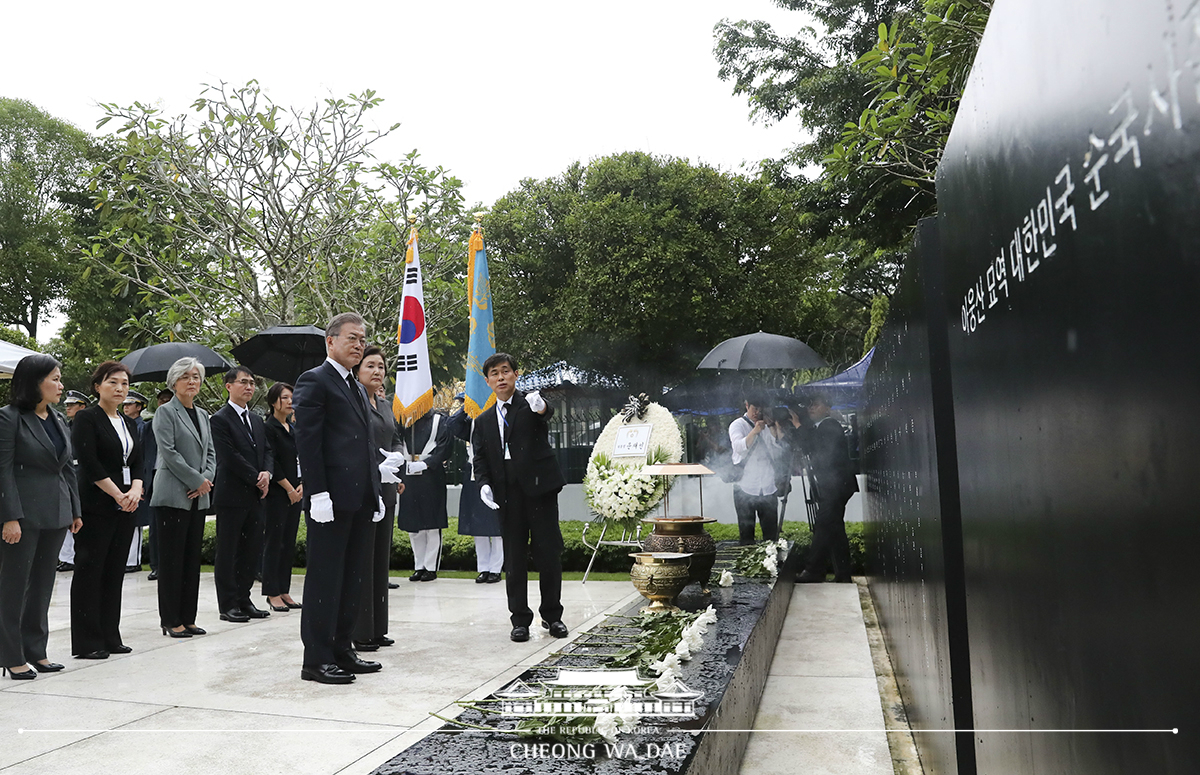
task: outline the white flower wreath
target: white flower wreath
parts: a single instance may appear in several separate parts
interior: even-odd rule
[[[677,423],[668,410],[657,403],[649,403],[642,418],[628,419],[620,413],[610,420],[594,446],[584,478],[585,500],[601,519],[619,524],[624,528],[632,528],[655,507],[671,486],[670,477],[644,475],[639,472],[645,464],[681,462],[683,455],[683,442]],[[611,455],[620,427],[632,424],[649,424],[652,428],[645,456],[622,457],[614,459]]]

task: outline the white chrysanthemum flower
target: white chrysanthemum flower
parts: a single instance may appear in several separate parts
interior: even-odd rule
[[[786,538],[781,536],[777,542],[777,548],[779,552],[786,554],[788,551],[789,546]]]
[[[682,679],[681,671],[675,670],[665,672],[656,680],[655,687],[656,691],[663,692],[671,690],[674,684]]]
[[[695,653],[699,651],[703,648],[703,635],[702,630],[690,628],[684,632],[681,643],[685,644],[691,653]]]
[[[661,675],[670,672],[679,672],[681,665],[679,655],[672,653],[668,653],[660,660],[653,662],[649,665],[650,669]]]
[[[762,564],[765,570],[772,576],[774,576],[778,574],[777,562],[775,553],[772,552],[765,555]]]
[[[703,623],[706,627],[711,624],[715,623],[717,620],[717,615],[714,606],[710,604],[706,609],[697,619],[697,623]]]
[[[682,660],[690,660],[692,654],[688,643],[686,639],[681,639],[677,644],[673,653]]]
[[[717,582],[718,585],[724,587],[732,586],[734,582],[733,576],[729,570],[723,570]]]
[[[597,714],[595,724],[595,729],[596,733],[601,735],[604,739],[610,742],[616,742],[617,736],[619,729],[619,717],[615,714]]]

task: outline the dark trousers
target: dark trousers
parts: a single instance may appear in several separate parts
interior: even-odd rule
[[[289,594],[301,508],[301,503],[290,504],[287,493],[277,486],[272,486],[263,502],[264,534],[262,593],[267,597]]]
[[[564,612],[561,602],[563,541],[559,525],[558,494],[554,493],[532,497],[526,496],[516,478],[509,476],[506,482],[506,501],[501,504],[500,515],[502,540],[505,557],[506,587],[511,625],[529,627],[533,621],[533,614],[529,606],[527,584],[530,555],[539,573],[540,613],[543,620],[549,623],[560,621]]]
[[[150,510],[150,523],[148,527],[148,536],[147,543],[148,547],[147,556],[147,560],[150,566],[151,570],[157,572],[158,568],[158,552],[157,507],[148,507]]]
[[[83,525],[75,536],[75,568],[71,585],[71,620],[72,654],[78,655],[100,650],[109,650],[122,645],[120,630],[122,584],[129,550],[134,530],[134,514],[114,511],[102,514],[84,512],[82,516]]]
[[[740,543],[747,544],[755,542],[755,527],[756,519],[761,523],[763,540],[776,541],[779,536],[778,511],[778,499],[775,493],[762,496],[749,495],[735,485],[733,489],[735,510],[737,517]]]
[[[304,605],[301,614],[301,636],[304,647],[303,664],[308,665],[328,664],[352,649],[351,639],[358,610],[360,589],[364,574],[362,560],[373,535],[374,524],[370,521],[377,504],[372,503],[354,511],[336,512],[333,522],[316,523],[306,514],[307,542],[307,562]]]
[[[262,504],[257,502],[245,507],[218,507],[216,511],[216,550],[214,568],[214,578],[219,610],[223,612],[252,604],[250,598],[256,568],[262,555]]]
[[[27,662],[39,661],[47,658],[46,650],[49,629],[48,610],[54,586],[58,556],[67,528],[45,529],[23,528],[21,538],[15,545],[0,541],[0,667],[18,667]]]
[[[158,579],[157,590],[161,626],[171,628],[196,623],[200,578],[201,550],[205,520],[196,502],[190,510],[157,506],[153,530],[159,537]]]
[[[364,577],[360,588],[359,607],[352,640],[363,642],[385,636],[388,630],[388,591],[389,569],[396,508],[396,502],[394,492],[389,506],[385,495],[385,516],[380,522],[372,524],[372,533],[363,559]]]
[[[835,577],[849,579],[851,572],[851,565],[849,545],[844,523],[845,509],[849,497],[818,498],[816,502],[817,509],[814,521],[813,539],[805,569],[813,574],[825,576],[828,560],[832,560]]]

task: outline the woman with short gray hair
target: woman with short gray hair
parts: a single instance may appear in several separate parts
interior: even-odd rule
[[[175,638],[186,638],[207,633],[195,624],[198,602],[201,542],[216,468],[216,455],[207,412],[195,406],[194,402],[204,378],[204,368],[196,358],[184,357],[175,362],[167,372],[167,386],[174,394],[173,399],[156,411],[152,427],[157,445],[157,460],[150,505],[158,510],[159,547],[158,598],[162,634]]]

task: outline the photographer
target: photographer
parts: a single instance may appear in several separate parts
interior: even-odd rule
[[[743,471],[734,486],[734,505],[739,527],[739,540],[742,545],[754,543],[756,518],[761,524],[763,539],[777,541],[779,532],[777,494],[777,467],[783,459],[785,447],[779,442],[783,431],[772,415],[770,405],[765,395],[751,394],[745,400],[746,413],[731,424],[728,431],[732,452],[733,465]]]

